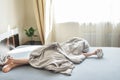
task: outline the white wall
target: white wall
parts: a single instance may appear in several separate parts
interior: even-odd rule
[[[24,23],[24,0],[0,0],[0,33],[6,32],[7,30],[8,25],[12,25],[10,26],[13,27],[22,26],[20,25]]]
[[[8,25],[10,25],[10,27],[18,27],[21,34],[21,29],[23,25],[24,27],[24,15],[25,17],[24,13],[25,15],[24,10],[24,6],[25,8],[24,4],[24,0],[0,0],[0,34],[6,32],[7,32],[8,28]]]
[[[19,31],[20,43],[22,43],[28,40],[30,39],[28,38],[27,38],[24,32],[24,28],[26,27],[30,27],[32,26],[36,28],[36,24],[34,16],[33,8],[32,4],[32,0],[0,0],[0,34],[1,34],[7,31],[8,27],[9,24],[11,28],[12,27],[18,27]],[[36,34],[38,34],[37,31]]]

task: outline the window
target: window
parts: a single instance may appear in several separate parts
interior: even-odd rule
[[[119,0],[55,0],[54,8],[55,12],[55,19],[57,23],[66,22],[74,22],[72,21],[76,22],[75,21],[82,23],[83,23],[86,22],[84,23],[94,22],[92,23],[101,22],[113,22],[115,23],[120,21],[120,9]]]

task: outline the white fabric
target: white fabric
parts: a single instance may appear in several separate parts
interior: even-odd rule
[[[56,21],[57,23],[72,22],[88,23],[92,22],[93,23],[106,22],[110,22],[115,23],[120,22],[120,11],[119,6],[120,8],[119,1],[120,0],[55,0],[55,13]]]
[[[10,49],[3,45],[0,45],[0,65],[1,65],[5,64],[8,58],[9,57],[11,56],[8,54],[9,50]]]
[[[52,4],[53,2],[56,3],[51,5],[53,6],[49,8],[52,9],[51,14],[46,18],[52,23],[48,23],[50,24],[52,28],[46,28],[48,29],[50,33],[48,33],[49,37],[47,37],[46,43],[55,42],[53,41],[60,42],[64,41],[73,37],[80,37],[84,38],[89,42],[91,46],[101,47],[120,47],[120,36],[119,38],[120,32],[120,17],[119,12],[120,14],[119,5],[119,0],[98,0],[95,1],[95,0],[77,0],[73,1],[75,0],[68,1],[70,0],[52,0]],[[79,7],[78,9],[78,6],[82,6],[84,7]],[[49,19],[48,18],[48,17],[52,19],[51,20]],[[52,33],[54,34],[49,34]],[[85,2],[87,1],[87,3]],[[102,7],[101,5],[102,3]],[[92,2],[93,1],[95,2]],[[91,6],[88,6],[89,5]],[[89,11],[90,10],[92,11]]]
[[[109,47],[120,47],[120,36],[119,38],[120,32],[120,24],[103,23],[86,23],[80,24],[76,22],[68,22],[66,23],[60,23],[56,25],[55,30],[56,31],[55,35],[56,33],[55,37],[56,37],[55,39],[57,42],[61,42],[71,38],[72,37],[81,37],[87,40],[91,46],[102,47],[100,46]]]
[[[28,45],[24,46],[20,46],[14,49],[7,52],[9,54],[22,53],[35,50],[36,49],[42,46],[40,45],[36,45],[28,46],[30,45],[26,46]]]
[[[55,36],[53,35],[55,35],[54,31],[55,33],[55,26],[54,13],[54,7],[53,9],[54,5],[53,7],[54,1],[55,0],[46,0],[46,4],[45,15],[45,36],[44,34],[45,38],[45,44],[50,44],[50,43],[55,41],[54,37],[55,38]]]

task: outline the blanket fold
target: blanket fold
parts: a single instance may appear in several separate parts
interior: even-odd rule
[[[44,45],[44,46],[37,49],[33,51],[30,55],[29,61],[30,65],[36,68],[41,68],[52,71],[61,73],[69,75],[71,75],[71,73],[74,67],[75,67],[74,63],[79,63],[83,61],[84,58],[85,60],[85,56],[80,54],[83,52],[88,52],[89,48],[89,45],[87,41],[81,38],[74,38],[72,39],[71,39],[67,41],[62,43],[58,43],[56,42],[49,45]]]

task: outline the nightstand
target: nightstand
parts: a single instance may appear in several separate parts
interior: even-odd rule
[[[42,45],[41,41],[28,41],[23,44],[24,45]]]

